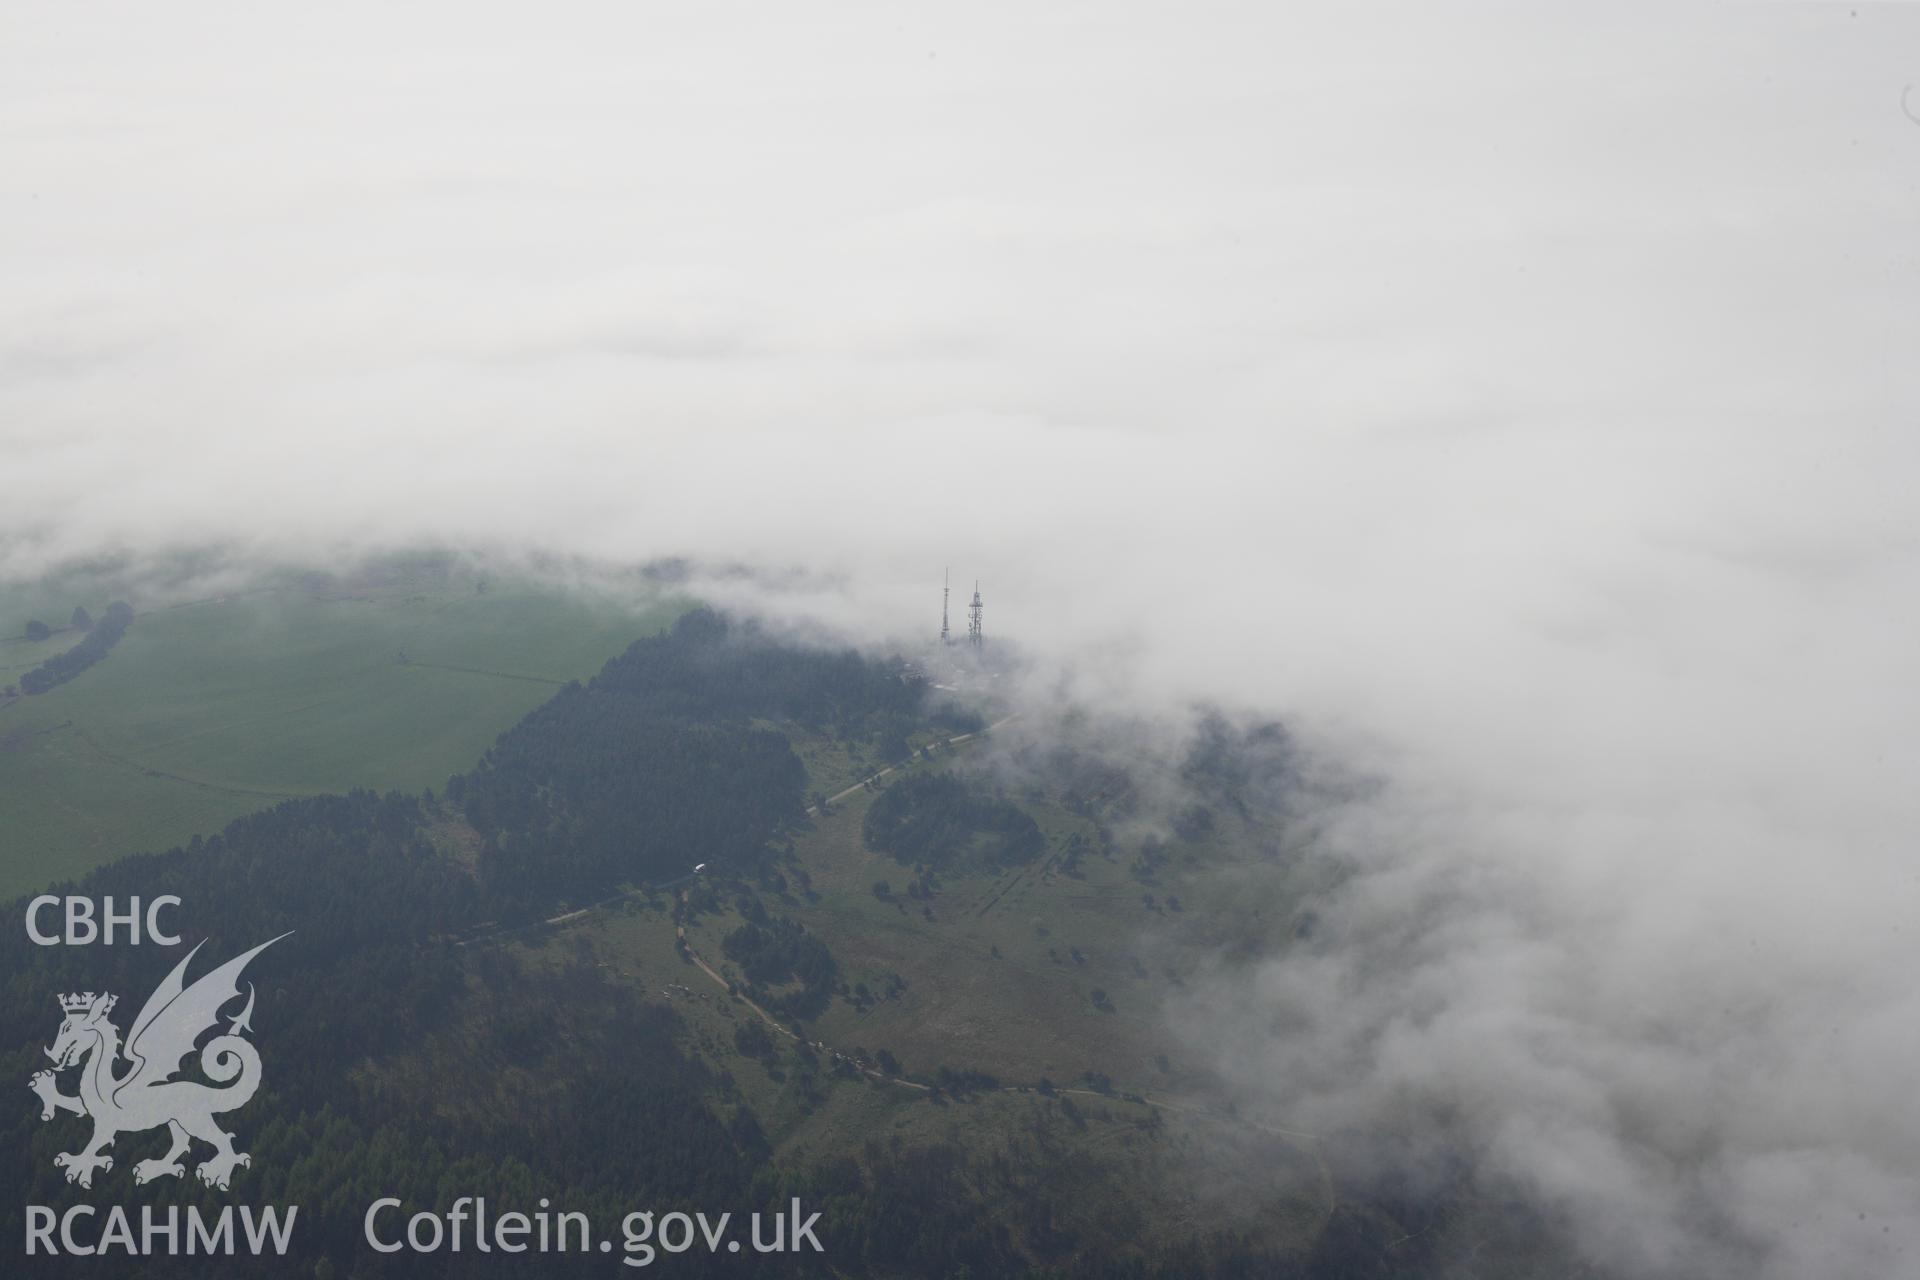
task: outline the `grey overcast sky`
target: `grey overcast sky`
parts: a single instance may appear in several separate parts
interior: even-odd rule
[[[1314,1035],[1235,1040],[1229,1065],[1316,1123],[1369,1122],[1412,1100],[1440,1100],[1480,1124],[1487,1158],[1575,1213],[1593,1256],[1644,1274],[1801,1276],[1920,1273],[1920,1057],[1915,478],[1920,457],[1920,126],[1901,107],[1920,66],[1916,9],[1886,4],[1453,7],[1083,4],[26,4],[0,4],[0,577],[23,577],[78,555],[208,544],[305,557],[419,539],[630,561],[675,554],[811,571],[833,586],[787,602],[865,636],[929,628],[942,564],[984,580],[991,622],[1075,675],[1085,696],[1175,707],[1201,697],[1277,712],[1393,783],[1333,834],[1366,868],[1345,908],[1353,943],[1316,968],[1223,977]]]

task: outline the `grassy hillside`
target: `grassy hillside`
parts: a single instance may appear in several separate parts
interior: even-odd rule
[[[876,998],[866,1002],[837,1001],[813,1025],[827,1039],[891,1050],[907,1070],[930,1076],[941,1066],[990,1073],[1007,1081],[1073,1083],[1090,1071],[1110,1078],[1116,1091],[1177,1095],[1216,1093],[1203,1066],[1213,1055],[1172,1035],[1163,1008],[1194,999],[1187,980],[1234,947],[1281,948],[1298,928],[1304,903],[1333,876],[1284,830],[1224,812],[1206,835],[1166,840],[1148,860],[1132,845],[1114,846],[1097,819],[1126,797],[1114,796],[1092,814],[1075,813],[1048,789],[1033,785],[1018,795],[1019,806],[1036,818],[1048,844],[1031,863],[1004,867],[954,866],[927,877],[864,844],[861,821],[880,791],[855,790],[795,842],[795,862],[807,872],[807,893],[784,898],[779,907],[829,944],[849,988],[863,984]],[[688,922],[694,944],[720,964],[719,939],[739,921],[727,913]],[[986,745],[978,739],[922,760],[882,781],[883,788],[917,772],[950,768]],[[918,879],[929,891],[914,897],[909,888]]]
[[[898,1151],[952,1151],[967,1214],[1002,1225],[1035,1261],[1062,1267],[1087,1239],[1153,1258],[1198,1238],[1234,1238],[1249,1248],[1306,1258],[1341,1202],[1315,1137],[1287,1129],[1282,1118],[1234,1114],[1207,1070],[1208,1047],[1183,1043],[1162,1015],[1164,1003],[1182,998],[1182,969],[1198,964],[1222,911],[1242,912],[1281,937],[1315,872],[1306,861],[1264,901],[1250,901],[1224,839],[1169,849],[1144,890],[1139,868],[1117,852],[1098,853],[1099,825],[1037,787],[1019,797],[1048,836],[1047,852],[1026,867],[945,875],[931,900],[907,897],[912,871],[863,844],[861,819],[885,786],[918,773],[965,767],[987,742],[980,736],[891,772],[876,790],[856,789],[807,825],[777,869],[786,887],[721,871],[659,891],[637,890],[554,923],[473,942],[469,955],[497,946],[543,984],[586,973],[678,1018],[681,1051],[710,1068],[714,1111],[750,1113],[766,1136],[772,1166],[793,1172],[849,1160],[877,1180]],[[840,968],[835,999],[806,1022],[769,1014],[726,984],[742,978],[724,947],[749,901],[801,923],[829,946]],[[403,1091],[458,1078],[454,1093],[501,1106],[497,1015],[483,1004],[471,1020],[372,1072],[369,1088]],[[876,771],[871,745],[781,723],[820,792]],[[454,855],[480,838],[443,804],[434,842]],[[880,878],[894,890],[886,901],[871,891]],[[1086,852],[1068,862],[1074,836]]]
[[[1007,1224],[1050,1264],[1066,1264],[1028,1220],[1030,1202],[1045,1201],[1061,1238],[1126,1241],[1150,1255],[1193,1238],[1232,1234],[1259,1246],[1304,1253],[1338,1202],[1313,1144],[1203,1107],[1167,1105],[1066,1084],[1049,1096],[1011,1078],[995,1089],[924,1088],[863,1074],[835,1058],[895,1041],[899,1029],[846,1024],[837,1012],[808,1027],[809,1044],[774,1033],[758,1058],[743,1051],[759,1015],[676,954],[665,910],[636,900],[515,947],[522,964],[557,972],[583,962],[679,1014],[683,1050],[712,1066],[720,1083],[716,1105],[746,1107],[765,1129],[777,1165],[798,1169],[849,1157],[871,1163],[873,1144],[949,1148],[1005,1173],[1000,1179],[972,1178],[965,1189],[978,1213]],[[985,1022],[1006,1005],[1004,993],[974,989],[966,968],[950,964],[918,985],[916,1002],[966,1003]],[[1018,1060],[1021,1028],[1011,1023],[973,1047],[979,1061]],[[1099,1056],[1099,1039],[1075,1023],[1064,1028],[1054,1045],[1077,1059]],[[448,1056],[466,1053],[476,1038]]]
[[[282,797],[363,788],[419,791],[470,765],[498,735],[572,679],[587,677],[633,639],[670,622],[678,605],[640,614],[535,587],[494,584],[429,566],[351,582],[306,575],[257,591],[144,611],[107,659],[41,696],[0,701],[0,895],[24,892],[132,852],[169,847]],[[0,596],[0,687],[80,638],[69,630],[35,644],[21,634],[31,616],[62,626],[76,603],[99,615],[107,599],[73,598],[45,585]]]
[[[929,881],[864,843],[861,821],[880,793],[908,776],[965,767],[988,743],[978,736],[890,771],[873,789],[857,787],[811,821],[780,865],[784,889],[718,872],[668,891],[639,892],[514,937],[512,953],[537,971],[583,966],[682,1017],[684,1050],[713,1066],[722,1084],[716,1107],[744,1106],[760,1120],[779,1162],[794,1167],[863,1153],[872,1141],[943,1146],[1016,1170],[1003,1187],[972,1186],[986,1214],[1014,1224],[1034,1196],[1073,1210],[1052,1224],[1063,1232],[1122,1235],[1151,1252],[1197,1234],[1227,1233],[1259,1247],[1305,1254],[1339,1202],[1314,1135],[1225,1108],[1208,1046],[1183,1042],[1164,1013],[1187,997],[1186,978],[1217,953],[1222,929],[1278,947],[1293,931],[1305,896],[1329,874],[1275,831],[1257,830],[1233,816],[1206,837],[1168,842],[1149,863],[1113,847],[1096,817],[1126,797],[1109,795],[1093,814],[1071,812],[1047,787],[1028,786],[1018,798],[1046,834],[1046,851],[1026,866],[953,868]],[[805,927],[829,947],[839,967],[837,995],[817,1017],[800,1023],[730,994],[725,981],[744,981],[724,946],[750,900]],[[881,768],[869,743],[808,731],[790,722],[779,725],[809,768],[812,791],[838,791]],[[482,1040],[478,1034],[441,1050],[447,1060],[471,1059]],[[479,837],[447,822],[440,837],[450,850]],[[1243,859],[1263,848],[1269,862],[1255,878]],[[1020,1229],[1029,1246],[1044,1254],[1045,1231]],[[909,896],[914,880],[935,885],[930,896]]]

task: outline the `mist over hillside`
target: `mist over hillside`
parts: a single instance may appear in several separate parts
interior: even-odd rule
[[[1906,1096],[1920,1059],[1916,630],[1920,545],[1909,488],[1920,458],[1913,198],[1920,130],[1901,108],[1919,16],[1899,6],[1326,13],[1241,5],[768,9],[437,3],[271,15],[242,5],[92,6],[18,15],[1,47],[0,580],[26,585],[91,564],[157,603],[245,587],[271,566],[334,567],[423,545],[610,599],[700,598],[787,635],[916,654],[937,630],[941,573],[985,595],[988,649],[1009,642],[998,692],[1022,713],[995,748],[1179,763],[1211,714],[1240,734],[1277,720],[1291,745],[1271,783],[1340,878],[1284,956],[1223,953],[1194,998],[1155,1013],[1210,1053],[1243,1105],[1348,1142],[1355,1175],[1419,1179],[1457,1159],[1550,1218],[1577,1256],[1606,1274],[1693,1277],[1911,1274],[1920,1239],[1920,1122]],[[1176,786],[1141,801],[1140,835],[1195,802]]]

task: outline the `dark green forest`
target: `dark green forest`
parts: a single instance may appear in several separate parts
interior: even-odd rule
[[[1019,865],[1030,861],[1044,849],[1044,838],[1032,817],[1006,799],[986,793],[976,785],[947,773],[910,776],[892,786],[873,803],[864,820],[863,836],[869,847],[887,853],[904,865],[924,864],[939,870],[970,851],[991,865]]]
[[[827,946],[787,916],[769,919],[757,901],[752,909],[762,918],[745,922],[724,939],[723,948],[727,957],[738,964],[749,980],[748,994],[765,1007],[792,1020],[815,1017],[826,1006],[838,968]],[[800,992],[769,995],[759,988],[768,985],[781,985],[798,982]]]

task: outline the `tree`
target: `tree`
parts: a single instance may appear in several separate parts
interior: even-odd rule
[[[90,627],[78,645],[45,661],[21,677],[20,686],[25,695],[36,695],[74,678],[89,667],[102,660],[124,634],[133,617],[132,609],[123,602],[116,602],[108,607],[101,622]],[[44,623],[36,619],[27,626],[29,639],[44,639],[52,633]]]
[[[83,632],[92,630],[93,624],[93,619],[84,606],[76,606],[71,616],[71,626]]]
[[[766,1027],[755,1017],[744,1022],[736,1028],[734,1035],[735,1047],[742,1056],[767,1062],[777,1058],[777,1048]]]
[[[869,809],[863,821],[863,838],[869,847],[892,855],[901,864],[944,866],[969,850],[975,850],[978,860],[992,867],[1030,863],[1045,847],[1045,839],[1032,817],[1002,798],[945,773],[909,777],[888,788]],[[984,848],[976,847],[976,835],[988,835]]]

